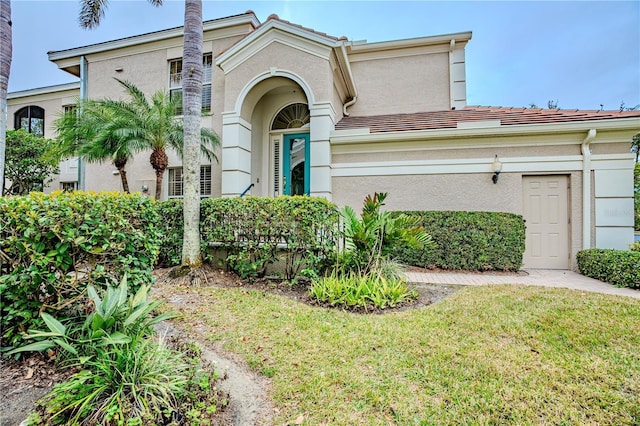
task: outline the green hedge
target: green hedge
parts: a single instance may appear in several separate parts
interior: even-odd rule
[[[609,249],[587,249],[577,252],[577,262],[580,273],[586,276],[593,278],[621,287],[640,288],[640,252]]]
[[[282,260],[285,279],[294,279],[304,267],[314,271],[319,270],[335,252],[338,239],[337,233],[338,213],[336,206],[325,199],[316,197],[284,196],[273,198],[248,196],[242,197],[203,199],[201,205],[201,234],[203,255],[206,261],[213,261],[215,251],[223,251],[227,266],[245,277],[263,275],[268,264]],[[166,267],[180,264],[183,226],[182,215],[182,203],[178,199],[159,203],[158,207],[162,220],[163,239],[160,260]]]
[[[88,282],[97,287],[103,287],[108,283],[119,282],[126,272],[133,292],[142,284],[152,282],[151,273],[156,262],[159,249],[158,232],[156,226],[159,218],[152,201],[142,196],[110,193],[56,192],[52,194],[33,193],[23,197],[0,197],[0,267],[2,271],[0,278],[0,315],[2,319],[2,336],[4,345],[15,342],[19,332],[25,331],[39,320],[39,311],[47,311],[57,316],[74,314],[73,309],[85,309],[76,303],[82,299]]]
[[[520,269],[525,248],[525,226],[523,218],[517,214],[495,212],[438,211],[405,211],[400,213],[421,217],[424,229],[433,238],[437,248],[424,250],[407,247],[397,247],[391,255],[401,262],[410,265],[429,268],[438,268],[452,270],[476,270],[480,271],[495,270],[515,271]]]

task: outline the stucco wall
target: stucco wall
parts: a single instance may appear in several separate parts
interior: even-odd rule
[[[309,86],[316,101],[331,101],[333,97],[333,84],[331,67],[328,60],[282,44],[276,41],[271,43],[248,59],[239,66],[227,73],[225,80],[225,112],[234,110],[238,98],[243,88],[259,74],[269,71],[271,67],[289,71],[302,78]],[[247,120],[251,119],[247,116],[243,116]]]
[[[358,89],[358,102],[349,109],[351,114],[365,116],[369,115],[407,113],[422,111],[444,110],[449,109],[450,100],[449,59],[448,53],[434,53],[425,55],[375,59],[353,62],[351,66]]]
[[[75,103],[79,95],[79,89],[59,91],[24,97],[10,98],[7,100],[8,112],[7,129],[14,129],[14,115],[19,109],[30,105],[37,106],[45,110],[45,122],[44,137],[49,138],[55,138],[55,132],[53,123],[61,114],[65,105],[71,105]]]

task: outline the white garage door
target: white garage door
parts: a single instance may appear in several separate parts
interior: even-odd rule
[[[523,176],[523,182],[524,210],[523,215],[526,222],[526,248],[524,256],[524,268],[569,269],[569,237],[568,214],[568,176],[561,176]]]

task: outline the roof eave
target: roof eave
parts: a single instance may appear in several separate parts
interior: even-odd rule
[[[52,51],[48,52],[48,59],[53,62],[76,58],[83,56],[126,47],[183,36],[183,26],[163,30],[95,44],[80,47],[57,51]],[[203,22],[203,31],[209,31],[236,25],[251,24],[254,28],[260,25],[259,19],[252,13],[248,13],[240,15],[207,21]]]
[[[574,122],[510,125],[505,125],[493,127],[471,128],[452,128],[370,133],[369,128],[337,130],[331,133],[330,139],[332,144],[350,144],[380,142],[409,141],[435,139],[444,139],[482,137],[536,135],[559,133],[570,133],[586,131],[590,129],[605,130],[627,130],[640,132],[640,118],[635,116],[630,118],[623,118],[599,120],[589,120]]]

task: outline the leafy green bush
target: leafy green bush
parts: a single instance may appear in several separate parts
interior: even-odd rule
[[[151,272],[156,261],[159,248],[159,237],[156,225],[159,218],[151,200],[141,196],[115,193],[71,193],[55,192],[51,194],[33,193],[28,196],[0,198],[0,268],[4,274],[0,278],[0,315],[2,319],[2,346],[9,346],[17,340],[21,332],[42,325],[39,312],[59,312],[67,317],[77,315],[83,308],[80,303],[88,283],[103,288],[108,282],[120,281],[124,274],[128,275],[135,291],[138,286],[152,282]]]
[[[264,274],[267,265],[278,260],[280,250],[284,256],[284,274],[286,279],[291,280],[295,278],[302,268],[319,269],[334,252],[337,242],[337,228],[338,214],[334,205],[323,198],[300,196],[285,196],[273,198],[247,196],[249,197],[222,198],[203,203],[202,220],[203,241],[209,245],[216,243],[227,252],[227,264],[242,276],[260,276]]]
[[[631,251],[640,252],[640,241],[637,241],[630,245],[630,249]]]
[[[629,251],[610,249],[587,249],[577,252],[577,262],[580,273],[586,276],[593,278],[621,287],[640,288],[640,252],[636,251]]]
[[[40,403],[38,414],[30,420],[34,424],[165,424],[179,416],[187,417],[196,401],[207,401],[215,396],[211,383],[216,379],[214,373],[201,370],[196,362],[190,361],[178,352],[168,349],[162,341],[157,342],[151,338],[154,325],[170,317],[170,312],[151,318],[150,313],[162,303],[147,300],[149,287],[143,284],[135,295],[128,295],[126,276],[116,290],[108,286],[102,298],[92,286],[88,286],[89,302],[87,306],[94,308],[84,321],[69,318],[64,324],[46,313],[42,314],[49,331],[31,331],[27,339],[42,339],[14,350],[8,354],[26,351],[41,351],[56,347],[70,356],[68,365],[82,368],[67,381],[59,384]]]
[[[182,199],[172,199],[156,203],[156,208],[161,219],[158,228],[160,236],[160,249],[157,263],[159,266],[166,267],[180,265],[182,260],[182,246],[184,226],[183,209],[183,203]],[[200,204],[208,202],[206,200],[202,200]]]
[[[423,227],[437,245],[427,251],[406,246],[398,246],[390,255],[403,263],[421,267],[460,270],[501,270],[514,271],[520,269],[525,248],[525,225],[522,217],[511,213],[450,211],[411,211],[407,212],[395,212],[395,214],[407,214],[420,217]]]
[[[311,273],[321,268],[334,253],[337,242],[337,232],[338,214],[335,205],[322,198],[297,196],[293,197],[284,196],[275,198],[246,196],[246,197],[206,199],[201,202],[201,233],[203,256],[206,261],[215,260],[215,250],[223,250],[226,254],[224,258],[228,267],[244,277],[260,276],[264,274],[268,264],[283,260],[285,278],[291,280],[306,269]],[[160,258],[169,267],[180,263],[182,240],[182,203],[178,200],[159,203],[159,212],[162,217],[163,241]]]
[[[336,273],[313,281],[309,289],[311,298],[330,305],[350,308],[357,307],[368,309],[373,307],[383,309],[389,307],[394,307],[403,302],[413,300],[417,297],[416,292],[408,288],[405,279],[389,279],[378,273],[361,274],[353,272],[348,274]]]

